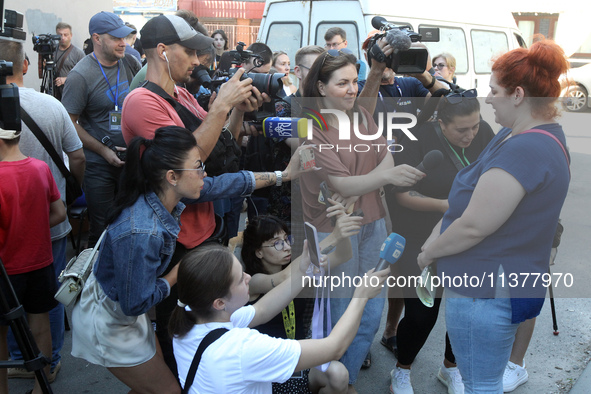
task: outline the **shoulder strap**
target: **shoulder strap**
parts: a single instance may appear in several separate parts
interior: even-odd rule
[[[60,58],[60,60],[57,65],[56,75],[59,75],[64,63],[66,58],[69,54],[72,49],[73,46],[72,43],[62,55]]]
[[[558,138],[549,132],[545,130],[539,129],[532,129],[524,131],[520,134],[532,133],[536,133],[545,135],[551,138],[556,141],[561,148],[565,156],[569,170],[569,176],[570,174],[570,161],[567,153],[565,148]]]
[[[454,164],[458,171],[458,172],[464,168],[464,166],[453,152],[451,151],[452,149],[447,142],[444,136],[443,135],[441,128],[438,121],[436,121],[433,125],[438,136],[443,146],[445,151]]]
[[[49,140],[36,123],[25,110],[21,105],[21,118],[36,137],[43,146],[52,159],[55,163],[64,177],[67,178],[70,174],[70,172],[65,165],[62,158],[58,154],[54,147]]]
[[[204,338],[201,342],[196,352],[192,362],[186,379],[185,384],[182,390],[182,394],[187,394],[190,388],[193,383],[201,358],[206,348],[218,339],[229,330],[226,328],[219,328],[209,332]]]
[[[188,130],[193,131],[201,125],[201,120],[194,114],[188,109],[181,104],[155,83],[149,81],[145,81],[140,87],[145,88],[161,97],[167,101],[175,110],[181,119],[184,125]]]
[[[128,85],[131,85],[134,75],[128,60],[127,59],[127,54],[122,60],[123,68],[125,69],[128,81]]]

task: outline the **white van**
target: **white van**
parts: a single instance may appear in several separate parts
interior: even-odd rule
[[[258,41],[266,43],[273,51],[282,50],[288,53],[294,67],[295,52],[301,47],[314,44],[324,46],[324,34],[329,27],[338,26],[346,30],[348,46],[360,59],[364,59],[364,55],[360,49],[368,34],[374,29],[370,23],[374,16],[382,16],[395,25],[410,25],[414,31],[418,32],[419,28],[438,27],[440,31],[440,42],[425,42],[432,57],[442,52],[450,52],[457,59],[456,72],[458,85],[466,89],[473,88],[488,88],[491,66],[491,59],[495,56],[520,46],[526,47],[510,11],[495,9],[494,1],[482,8],[482,3],[461,0],[445,3],[439,2],[431,5],[427,2],[372,0],[267,0],[259,32]]]

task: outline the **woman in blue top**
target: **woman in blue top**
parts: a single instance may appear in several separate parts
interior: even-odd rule
[[[530,49],[518,48],[503,55],[494,62],[490,84],[491,90],[486,101],[495,109],[495,121],[504,126],[475,162],[458,173],[449,195],[449,209],[426,242],[417,260],[421,269],[438,260],[438,274],[446,290],[446,323],[449,336],[465,386],[465,392],[503,392],[502,376],[510,354],[516,330],[520,322],[539,315],[548,283],[541,278],[547,271],[552,242],[569,183],[569,158],[565,149],[566,141],[561,126],[553,121],[557,114],[555,102],[561,91],[558,77],[568,69],[568,63],[561,48],[551,41],[537,41]]]
[[[157,129],[153,140],[136,137],[128,148],[118,196],[93,270],[73,311],[73,355],[104,366],[134,392],[149,393],[180,393],[180,388],[176,379],[165,364],[150,321],[147,315],[148,310],[169,295],[170,289],[177,281],[178,264],[166,275],[160,277],[170,262],[180,228],[178,219],[185,206],[179,201],[183,198],[198,199],[204,183],[205,170],[195,138],[188,130],[174,125]]]

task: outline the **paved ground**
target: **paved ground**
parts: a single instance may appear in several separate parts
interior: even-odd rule
[[[591,359],[591,272],[588,268],[588,257],[591,253],[591,211],[590,207],[591,191],[591,134],[589,130],[591,114],[566,114],[563,121],[572,155],[572,179],[568,197],[562,215],[565,230],[553,272],[571,273],[575,281],[574,291],[561,286],[555,290],[559,335],[553,335],[550,302],[546,302],[537,323],[533,338],[526,357],[530,381],[513,392],[517,394],[542,393],[566,393],[575,385],[572,393],[591,393],[591,366],[577,385],[577,381]],[[70,355],[71,337],[68,332],[63,352],[62,369],[52,387],[55,393],[125,393],[129,390],[105,369],[74,358]],[[416,393],[446,393],[445,388],[437,381],[436,375],[443,358],[445,324],[444,319],[440,318],[428,341],[413,365],[412,382]],[[388,393],[389,373],[395,362],[394,356],[379,344],[380,332],[372,346],[373,366],[368,370],[361,372],[356,388],[361,394]],[[24,380],[10,380],[10,390],[14,393],[23,393],[31,387],[32,382]]]

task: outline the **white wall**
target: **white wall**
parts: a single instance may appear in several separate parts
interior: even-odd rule
[[[113,0],[63,0],[59,1],[37,0],[5,0],[5,9],[16,10],[24,15],[23,29],[27,35],[25,45],[25,50],[31,62],[30,68],[24,80],[25,86],[39,90],[42,81],[38,76],[38,54],[33,51],[32,36],[40,34],[55,33],[55,27],[58,22],[66,22],[72,26],[73,34],[72,43],[81,49],[84,41],[89,37],[88,28],[88,22],[93,15],[101,11],[113,11]]]

